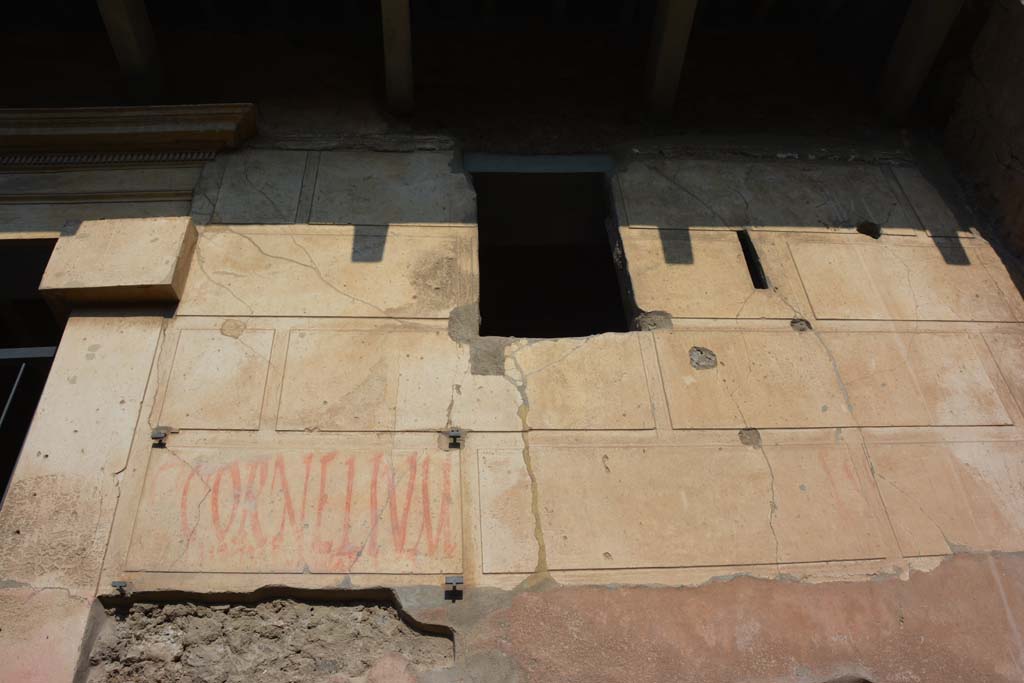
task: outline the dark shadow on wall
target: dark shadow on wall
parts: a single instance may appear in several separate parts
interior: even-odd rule
[[[658,230],[666,264],[692,264],[691,234],[695,229],[750,230],[778,228],[797,230],[804,228],[863,234],[866,241],[889,233],[897,235],[894,229],[909,229],[929,235],[947,265],[970,265],[970,258],[955,233],[978,225],[969,211],[960,211],[954,225],[936,225],[930,216],[920,214],[886,164],[820,162],[796,160],[718,161],[693,155],[668,162],[660,158],[637,158],[622,173],[629,225]]]
[[[366,225],[355,225],[351,258],[352,262],[361,263],[373,263],[382,261],[388,232],[388,226]]]

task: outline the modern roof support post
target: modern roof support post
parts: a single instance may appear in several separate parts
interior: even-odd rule
[[[159,59],[153,30],[146,9],[145,0],[96,0],[111,43],[123,73],[135,99],[148,100],[154,98],[160,91],[160,74]]]
[[[652,114],[659,118],[669,118],[673,110],[698,0],[658,0],[650,49],[647,100]]]
[[[385,64],[385,86],[388,105],[395,111],[401,113],[411,112],[413,105],[413,70],[412,66],[410,0],[381,0],[383,41]]]
[[[963,0],[912,0],[883,72],[880,91],[881,105],[884,113],[889,120],[899,122],[909,113],[963,4]]]

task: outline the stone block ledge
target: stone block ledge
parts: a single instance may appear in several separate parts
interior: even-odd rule
[[[53,300],[66,305],[121,305],[167,303],[178,303],[183,292],[198,234],[190,218],[184,217],[162,218],[84,221],[73,235],[64,236],[59,239],[42,278],[39,291]]]

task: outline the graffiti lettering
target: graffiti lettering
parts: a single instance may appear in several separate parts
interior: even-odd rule
[[[191,459],[174,454],[165,457],[157,470],[155,488],[176,498],[183,555],[206,565],[215,560],[253,560],[255,565],[285,565],[322,571],[372,571],[382,563],[415,569],[421,563],[455,557],[458,550],[453,474],[453,461],[443,454],[342,454],[334,452],[243,457],[221,462],[208,456]]]

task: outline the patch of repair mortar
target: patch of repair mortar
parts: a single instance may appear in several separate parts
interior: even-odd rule
[[[276,680],[275,675],[296,681],[294,666],[305,666],[305,675],[321,680],[332,671],[320,669],[320,662],[329,662],[348,675],[358,675],[372,668],[374,661],[397,650],[418,670],[434,670],[454,664],[451,638],[441,633],[428,633],[415,627],[395,605],[376,601],[334,604],[273,597],[255,602],[219,601],[209,604],[175,601],[167,603],[137,601],[117,618],[117,608],[107,608],[108,619],[92,649],[90,679],[99,674],[103,680],[132,681],[150,676],[199,674],[205,681],[210,666],[223,666],[231,678],[247,671],[253,680]],[[275,635],[267,627],[280,627],[285,621],[301,627]],[[227,650],[234,650],[238,657],[211,657]],[[178,649],[179,656],[169,660],[167,648]],[[350,647],[335,647],[338,641],[350,641]]]

